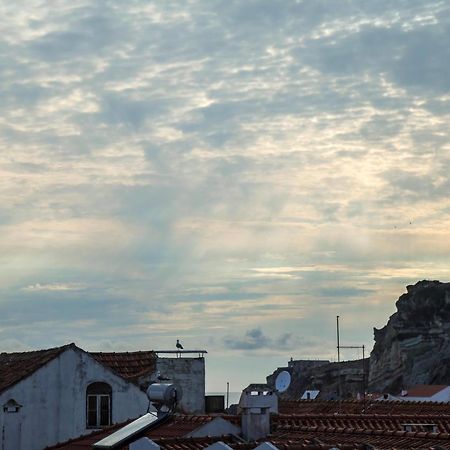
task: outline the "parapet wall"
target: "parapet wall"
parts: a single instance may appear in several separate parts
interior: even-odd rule
[[[170,382],[176,383],[182,390],[182,398],[179,404],[179,408],[182,412],[192,414],[201,414],[205,412],[205,361],[204,357],[191,358],[187,357],[171,358],[166,358],[158,357],[156,361],[156,366],[162,377],[170,378]]]

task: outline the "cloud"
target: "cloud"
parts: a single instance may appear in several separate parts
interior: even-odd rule
[[[253,276],[257,278],[269,280],[274,280],[278,279],[283,280],[283,279],[288,280],[299,280],[303,278],[301,272],[312,270],[315,270],[311,267],[285,267],[272,267],[252,268]]]
[[[82,291],[87,289],[87,286],[85,284],[67,283],[49,283],[45,284],[37,283],[36,284],[30,285],[23,288],[23,290],[32,292],[35,291]]]
[[[349,287],[345,287],[335,286],[337,287],[317,289],[317,294],[322,297],[345,297],[343,298],[359,297],[359,298],[367,296],[374,292],[370,289],[365,289]]]
[[[56,344],[82,336],[84,345],[165,347],[180,331],[193,347],[211,341],[211,354],[241,348],[283,354],[323,340],[313,351],[324,352],[335,338],[322,323],[340,313],[349,317],[348,333],[370,346],[374,321],[381,326],[404,287],[420,278],[449,278],[449,114],[449,10],[442,1],[282,1],[190,1],[181,5],[157,0],[135,0],[124,5],[90,0],[52,4],[23,0],[6,4],[2,11],[0,137],[0,163],[1,337],[30,346]],[[34,321],[32,337],[13,326]]]
[[[246,331],[244,336],[240,338],[229,336],[224,338],[224,343],[226,347],[232,350],[261,350],[265,349],[276,350],[289,350],[298,349],[302,342],[291,333],[284,333],[274,338],[269,337],[265,335],[261,328],[255,328]]]
[[[229,338],[225,338],[225,345],[231,349],[248,350],[259,349],[268,347],[269,342],[269,338],[264,335],[261,329],[257,328],[249,330],[245,333],[244,338],[240,339]]]

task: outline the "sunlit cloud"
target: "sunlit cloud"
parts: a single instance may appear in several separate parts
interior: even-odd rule
[[[345,1],[203,2],[195,0],[181,5],[168,2],[134,0],[124,5],[89,0],[44,2],[32,0],[6,3],[0,7],[3,34],[0,85],[0,211],[1,255],[0,338],[17,349],[52,346],[79,339],[84,346],[130,349],[146,347],[163,348],[183,331],[185,346],[210,346],[211,354],[242,354],[244,345],[260,345],[259,354],[304,354],[304,347],[328,356],[335,335],[325,325],[340,313],[353,340],[372,345],[372,327],[384,324],[404,286],[420,278],[449,279],[450,231],[450,157],[450,91],[449,8],[443,1]],[[36,325],[31,333],[16,326],[31,321]]]
[[[27,286],[23,288],[23,290],[31,292],[52,291],[56,292],[61,291],[82,291],[87,289],[87,285],[70,283],[49,283],[45,284],[37,283],[36,284]]]

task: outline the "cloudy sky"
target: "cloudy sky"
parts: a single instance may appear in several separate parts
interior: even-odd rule
[[[251,381],[259,381],[290,358],[335,358],[335,316],[341,315],[342,343],[372,347],[374,326],[383,327],[406,285],[425,278],[450,280],[450,262],[450,3],[446,0],[186,0],[180,1],[130,0],[126,2],[102,0],[23,0],[0,3],[0,259],[0,351],[51,347],[73,341],[86,350],[172,349],[178,337],[188,349],[207,348],[207,390],[223,390],[227,380],[236,391]]]

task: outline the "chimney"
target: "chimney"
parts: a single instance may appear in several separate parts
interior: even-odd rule
[[[242,412],[241,415],[243,437],[248,441],[252,441],[267,437],[270,433],[270,413],[278,413],[278,398],[274,391],[266,385],[252,384],[242,391],[240,399],[239,406]]]

